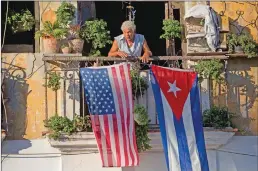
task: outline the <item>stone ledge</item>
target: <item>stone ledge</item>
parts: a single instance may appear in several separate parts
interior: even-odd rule
[[[58,140],[60,141],[56,141],[48,138],[48,140],[51,146],[55,148],[58,148],[61,152],[66,153],[72,153],[81,151],[94,152],[98,152],[97,143],[94,134],[91,132],[82,132],[69,136],[65,135]],[[233,137],[235,133],[233,132],[227,132],[215,130],[210,130],[204,132],[206,147],[207,150],[214,150],[219,148],[226,144]],[[150,140],[151,138],[151,143],[152,149],[151,149],[146,152],[158,152],[163,151],[160,132],[150,132],[149,135]]]

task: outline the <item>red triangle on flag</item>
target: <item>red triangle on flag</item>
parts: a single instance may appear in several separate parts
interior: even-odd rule
[[[185,102],[193,85],[195,79],[196,79],[197,74],[196,72],[180,70],[178,69],[170,69],[153,65],[152,68],[153,73],[161,89],[171,108],[177,120],[180,120],[181,118]]]

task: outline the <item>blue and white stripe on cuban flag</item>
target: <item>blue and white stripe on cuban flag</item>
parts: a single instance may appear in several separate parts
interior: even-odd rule
[[[168,171],[209,171],[209,169],[205,145],[200,106],[198,85],[197,74],[194,72],[183,70],[161,67],[153,65],[152,64],[150,73],[151,75],[152,85],[158,116],[163,146],[167,165]]]

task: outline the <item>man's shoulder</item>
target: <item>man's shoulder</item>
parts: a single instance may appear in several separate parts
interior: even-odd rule
[[[144,35],[140,34],[136,34],[136,37],[138,37],[140,41],[144,41],[145,40]]]

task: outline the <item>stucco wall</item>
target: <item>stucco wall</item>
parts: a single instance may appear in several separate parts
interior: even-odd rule
[[[33,139],[41,137],[42,131],[45,131],[43,121],[45,118],[45,86],[44,88],[45,81],[44,64],[42,60],[42,54],[24,53],[17,54],[15,53],[3,53],[2,56],[2,72],[5,77],[3,83],[4,87],[4,96],[7,100],[6,104],[7,116],[7,123],[6,127],[8,128],[7,139]],[[48,107],[50,115],[54,113],[54,92],[48,89],[48,101],[49,105]]]
[[[258,135],[258,58],[253,58],[251,59],[239,57],[240,58],[230,58],[228,62],[227,71],[227,76],[226,81],[227,85],[219,85],[214,82],[214,88],[212,94],[213,101],[215,105],[228,106],[230,111],[235,113],[240,117],[234,120],[235,124],[241,129],[245,130],[249,135]],[[256,119],[253,121],[251,121],[250,118]]]
[[[139,154],[140,163],[139,166],[134,167],[116,168],[103,168],[101,165],[101,161],[99,153],[84,152],[72,155],[61,154],[59,150],[51,147],[46,139],[28,141],[30,140],[13,141],[15,140],[5,142],[2,146],[2,170],[5,171],[44,171],[116,171],[167,171],[164,154],[162,151],[154,152],[148,152]],[[207,150],[209,167],[210,171],[257,171],[257,154],[254,149],[257,149],[257,137],[249,136],[242,137],[236,136],[228,144],[216,150]]]
[[[227,19],[223,20],[222,21],[222,27],[226,29],[229,28],[230,32],[239,33],[243,28],[243,32],[251,34],[254,40],[258,41],[258,19],[257,2],[241,2],[237,1],[233,2],[216,2],[210,1],[210,6],[219,14],[225,14],[221,16]],[[243,14],[239,16],[240,13]]]

